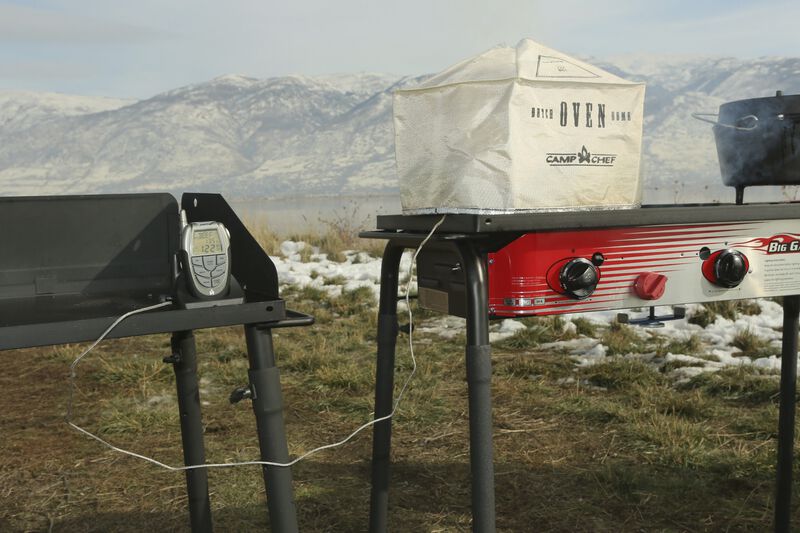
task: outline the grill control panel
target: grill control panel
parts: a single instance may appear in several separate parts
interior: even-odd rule
[[[506,317],[555,314],[711,301],[779,296],[800,293],[800,220],[763,221],[701,224],[641,226],[594,230],[550,231],[523,235],[497,252],[488,255],[489,311],[492,315]]]

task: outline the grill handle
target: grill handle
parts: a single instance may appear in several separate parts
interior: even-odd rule
[[[705,122],[718,126],[743,131],[751,131],[757,128],[759,119],[754,115],[747,115],[740,118],[736,121],[737,124],[747,120],[752,121],[752,126],[748,127],[721,123],[717,120],[713,120],[705,117],[719,117],[718,113],[692,113],[691,116],[696,119]]]

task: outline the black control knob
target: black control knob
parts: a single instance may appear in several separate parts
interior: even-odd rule
[[[714,262],[714,275],[717,285],[727,288],[732,288],[738,286],[743,280],[748,271],[749,266],[746,257],[740,252],[732,249],[728,249],[721,252]]]
[[[576,258],[567,262],[561,269],[559,275],[559,280],[561,287],[566,294],[573,298],[580,300],[587,298],[593,293],[599,281],[599,273],[596,267],[589,260],[582,258]]]

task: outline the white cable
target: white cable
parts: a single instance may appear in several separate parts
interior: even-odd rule
[[[413,316],[410,304],[410,288],[413,277],[413,268],[420,251],[445,220],[447,215],[443,215],[416,249],[408,269],[408,278],[405,289],[405,300],[407,307],[409,319],[409,348],[412,365],[412,369],[405,381],[393,405],[392,411],[387,415],[372,420],[360,426],[345,438],[336,442],[315,448],[285,463],[256,460],[224,463],[206,463],[197,465],[175,466],[169,465],[152,458],[114,446],[100,437],[78,426],[71,421],[73,392],[74,388],[75,368],[78,362],[106,336],[115,327],[126,318],[134,314],[171,304],[170,302],[136,310],[121,316],[88,348],[70,365],[70,394],[68,402],[67,423],[76,430],[97,441],[114,451],[143,460],[170,471],[183,471],[204,468],[218,468],[253,465],[280,467],[290,467],[310,456],[324,450],[338,447],[345,444],[363,430],[375,424],[392,418],[395,414],[407,388],[417,369],[417,364],[413,349]]]

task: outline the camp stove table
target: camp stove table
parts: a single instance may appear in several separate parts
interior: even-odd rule
[[[466,367],[468,390],[473,531],[495,532],[495,513],[491,399],[491,363],[488,325],[491,318],[533,316],[650,306],[650,316],[630,322],[656,326],[662,320],[683,316],[655,317],[654,306],[782,296],[784,310],[774,530],[789,531],[800,298],[800,203],[777,204],[648,206],[630,210],[561,212],[509,215],[448,215],[417,257],[420,305],[466,318]],[[381,271],[375,399],[375,417],[383,417],[391,413],[396,339],[399,265],[403,250],[418,247],[442,215],[377,216],[377,230],[361,233],[361,237],[387,240]],[[370,532],[387,531],[391,427],[390,419],[374,425],[370,517]]]
[[[181,300],[186,289],[180,277],[175,277],[175,260],[179,247],[179,213],[177,201],[170,194],[136,194],[0,198],[0,227],[5,228],[0,245],[7,253],[0,255],[0,351],[31,347],[93,341],[120,316],[133,309],[144,308],[170,297],[173,305],[131,316],[112,330],[106,338],[118,338],[171,332],[171,353],[162,359],[174,368],[185,466],[206,463],[194,330],[237,325],[243,325],[249,362],[248,384],[233,391],[230,403],[251,399],[255,416],[261,461],[289,463],[280,380],[272,337],[272,329],[312,325],[313,317],[287,309],[285,301],[279,297],[278,277],[274,264],[220,194],[185,193],[180,204],[190,222],[214,220],[223,223],[231,235],[231,284],[239,287],[243,297],[206,302]],[[298,531],[290,467],[262,466],[270,524],[274,530],[289,533]],[[185,470],[190,525],[193,533],[211,533],[212,527],[207,468]]]

